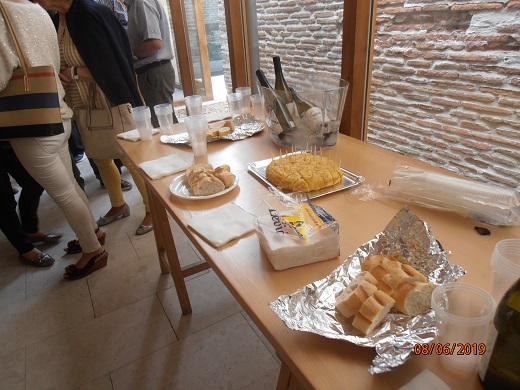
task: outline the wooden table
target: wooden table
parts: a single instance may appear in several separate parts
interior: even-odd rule
[[[401,387],[427,367],[453,388],[481,388],[477,377],[461,378],[443,369],[436,356],[415,356],[392,372],[372,376],[367,370],[376,354],[373,349],[360,347],[347,342],[329,339],[315,334],[290,330],[267,305],[283,294],[289,294],[311,282],[324,278],[360,246],[382,231],[395,214],[403,207],[403,202],[385,199],[363,201],[346,190],[315,199],[315,203],[321,206],[340,222],[340,258],[277,272],[260,248],[258,240],[254,233],[216,249],[187,227],[187,222],[194,216],[233,201],[251,214],[265,213],[262,204],[268,191],[265,184],[247,170],[246,163],[264,159],[280,153],[280,148],[272,143],[265,131],[250,138],[235,142],[221,141],[208,144],[209,160],[213,165],[228,164],[239,179],[239,186],[223,196],[203,201],[185,200],[172,195],[168,187],[175,175],[152,181],[141,171],[148,187],[154,220],[156,242],[163,272],[171,272],[174,280],[183,314],[190,314],[191,308],[183,278],[211,267],[254,321],[276,350],[283,363],[277,388],[358,389],[388,389]],[[411,205],[411,211],[426,222],[446,250],[451,251],[450,261],[465,268],[468,272],[461,280],[491,291],[491,275],[490,259],[495,244],[504,238],[520,238],[520,228],[488,226],[455,214]],[[442,171],[425,163],[340,134],[337,145],[325,151],[341,162],[342,167],[366,178],[365,184],[387,184],[398,164]],[[156,134],[150,142],[132,142],[118,140],[128,157],[136,164],[174,153],[188,161],[194,160],[189,146],[162,144]],[[187,268],[181,268],[166,213],[171,215],[208,262]],[[473,229],[476,225],[489,227],[491,236],[481,236]],[[184,131],[184,125],[180,124],[175,126],[178,133]]]

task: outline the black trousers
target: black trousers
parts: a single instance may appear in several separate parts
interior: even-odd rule
[[[34,248],[33,244],[28,241],[24,233],[36,233],[39,229],[37,211],[39,204],[41,195],[44,189],[32,178],[21,164],[10,146],[7,142],[0,142],[0,205],[2,205],[2,209],[0,213],[0,228],[6,237],[19,253],[24,253],[28,252]],[[13,193],[9,175],[11,175],[22,188],[19,197],[19,217],[16,209],[17,203]]]

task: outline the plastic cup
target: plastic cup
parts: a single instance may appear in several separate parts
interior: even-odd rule
[[[255,118],[261,121],[264,121],[265,117],[260,94],[250,95],[250,99],[252,107],[252,111]]]
[[[227,95],[227,99],[229,108],[231,115],[232,119],[233,118],[240,116],[242,111],[242,107],[241,103],[242,99],[242,95],[239,93],[228,93]]]
[[[150,110],[148,106],[139,106],[132,108],[132,116],[136,124],[139,135],[142,141],[148,141],[152,139],[152,133],[151,114]]]
[[[208,124],[206,119],[204,115],[192,115],[186,118],[184,122],[185,122],[193,152],[195,158],[207,156],[207,134]]]
[[[185,97],[185,101],[187,113],[187,116],[198,115],[202,115],[202,97],[199,95],[193,95]]]
[[[496,302],[499,302],[503,295],[520,276],[520,239],[505,239],[497,243],[491,258],[491,263],[493,270],[493,280],[492,295]]]
[[[476,373],[480,358],[478,354],[478,346],[486,342],[488,326],[494,314],[495,303],[491,295],[484,290],[476,286],[468,284],[450,282],[435,288],[431,298],[432,307],[434,311],[438,334],[437,342],[442,344],[442,353],[440,353],[441,364],[447,369],[460,376],[470,375]],[[458,354],[462,346],[462,352],[468,352],[465,348],[469,348],[470,353]]]
[[[251,111],[250,106],[251,87],[237,87],[235,90],[236,93],[240,93],[242,95],[241,106],[241,112],[242,114],[246,114],[250,112]]]
[[[169,103],[159,104],[154,106],[154,111],[158,120],[160,128],[162,133],[167,134],[173,134],[173,106]]]

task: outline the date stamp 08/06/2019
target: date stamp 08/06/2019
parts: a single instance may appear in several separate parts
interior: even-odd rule
[[[434,354],[439,355],[483,355],[486,351],[486,345],[483,343],[446,343],[444,344],[435,342],[430,344],[415,344],[414,349],[414,353],[417,355],[430,355]]]

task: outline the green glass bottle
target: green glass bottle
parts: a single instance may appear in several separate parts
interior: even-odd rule
[[[516,390],[520,389],[520,278],[506,293],[498,305],[491,328],[491,340],[496,332],[496,340],[494,345],[486,345],[488,351],[486,354],[490,353],[489,362],[486,369],[484,361],[480,375],[483,386],[486,390]]]
[[[295,123],[285,103],[276,90],[272,88],[265,75],[262,70],[258,69],[256,73],[260,85],[266,89],[265,93],[267,94],[266,99],[269,103],[272,108],[274,115],[276,120],[279,124],[283,133],[289,132],[296,128]]]
[[[284,77],[280,57],[278,56],[273,56],[273,62],[275,73],[275,84],[274,89],[281,92],[279,94],[282,98],[286,104],[292,103],[293,99],[292,92]]]

